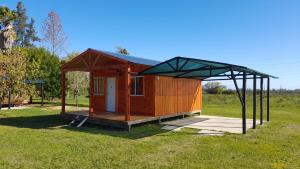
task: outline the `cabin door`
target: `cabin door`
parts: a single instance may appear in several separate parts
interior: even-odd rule
[[[107,78],[107,83],[106,104],[106,110],[109,112],[115,112],[116,102],[116,78],[114,77],[111,77]]]

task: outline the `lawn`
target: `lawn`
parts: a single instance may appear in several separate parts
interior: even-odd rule
[[[158,124],[150,124],[134,127],[131,132],[106,130],[95,126],[88,125],[79,129],[68,126],[59,119],[59,110],[52,110],[48,108],[35,108],[19,110],[0,111],[0,168],[6,169],[13,168],[107,168],[189,168],[227,168],[283,169],[288,168],[295,169],[300,168],[300,94],[271,94],[271,122],[255,130],[249,130],[247,135],[227,134],[222,137],[201,136],[196,134],[194,130],[185,129],[180,132],[168,132],[161,130]],[[220,115],[234,117],[241,117],[241,108],[235,95],[204,95],[203,102],[203,114]],[[248,117],[252,115],[252,109],[249,96]]]

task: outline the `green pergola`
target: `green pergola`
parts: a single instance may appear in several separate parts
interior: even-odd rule
[[[264,79],[267,79],[267,121],[271,120],[270,119],[270,78],[279,78],[274,76],[254,70],[244,66],[212,61],[204,60],[193,58],[180,57],[176,57],[165,61],[153,66],[139,73],[139,74],[144,75],[152,75],[167,76],[177,78],[183,78],[198,79],[204,81],[233,80],[236,90],[242,106],[242,121],[243,133],[246,134],[246,83],[247,79],[253,79],[253,128],[256,129],[256,80],[260,78],[260,124],[263,124],[263,83]],[[243,80],[242,91],[241,93],[237,84],[237,80]]]

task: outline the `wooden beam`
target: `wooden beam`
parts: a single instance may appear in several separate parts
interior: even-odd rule
[[[64,68],[61,70],[66,71],[83,71],[88,72],[92,70],[103,70],[116,69],[121,70],[126,68],[126,65],[122,64],[118,64],[114,65],[105,65],[97,67],[91,68],[93,69],[81,68]]]
[[[125,117],[125,121],[129,121],[131,120],[130,113],[131,109],[130,108],[130,92],[131,76],[131,68],[129,64],[128,64],[124,74],[125,74],[125,92],[126,96],[125,98],[126,108]]]
[[[90,49],[90,52],[96,54],[96,55],[99,54],[110,59],[121,62],[122,63],[126,63],[127,65],[128,61],[127,60],[118,58],[112,55],[105,53],[101,51]]]
[[[126,64],[115,64],[111,65],[105,65],[93,68],[92,70],[102,70],[105,69],[103,70],[112,69],[121,69],[119,70],[123,69],[127,69],[127,68]]]
[[[95,66],[97,63],[99,58],[100,58],[99,54],[97,55],[96,56],[96,57],[94,61],[95,62],[93,62],[91,67],[94,68],[95,68]]]
[[[66,80],[65,76],[66,72],[64,71],[62,71],[61,80],[61,87],[62,85],[61,93],[62,97],[61,95],[61,103],[62,101],[61,105],[62,103],[61,107],[62,105],[61,109],[61,113],[65,113],[65,95],[66,91],[65,90],[66,84],[65,80]]]
[[[78,59],[79,58],[87,54],[88,52],[89,54],[89,49],[87,50],[75,57],[69,61],[63,64],[62,67],[62,68],[66,68],[71,64],[74,62],[76,62]]]
[[[89,81],[90,79],[89,84],[90,85],[89,92],[89,115],[92,116],[94,112],[93,109],[94,109],[93,100],[94,99],[93,94],[93,88],[94,90],[93,85],[94,85],[93,82],[93,73],[91,70],[89,73]]]
[[[82,56],[81,59],[83,63],[84,61],[84,65],[85,65],[87,69],[90,69],[89,63],[87,63],[87,62]]]

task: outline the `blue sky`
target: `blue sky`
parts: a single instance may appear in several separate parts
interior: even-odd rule
[[[67,51],[82,51],[88,48],[93,48],[111,51],[116,51],[115,46],[121,46],[127,48],[131,55],[159,60],[163,60],[178,56],[192,57],[243,65],[281,77],[277,80],[272,80],[272,88],[300,88],[300,1],[280,0],[244,0],[197,0],[193,1],[161,0],[142,1],[138,0],[112,0],[108,1],[76,0],[57,1],[49,0],[25,0],[24,2],[29,16],[35,18],[37,30],[40,31],[42,22],[52,9],[60,15],[68,40]],[[17,0],[1,0],[0,4],[15,8]]]

